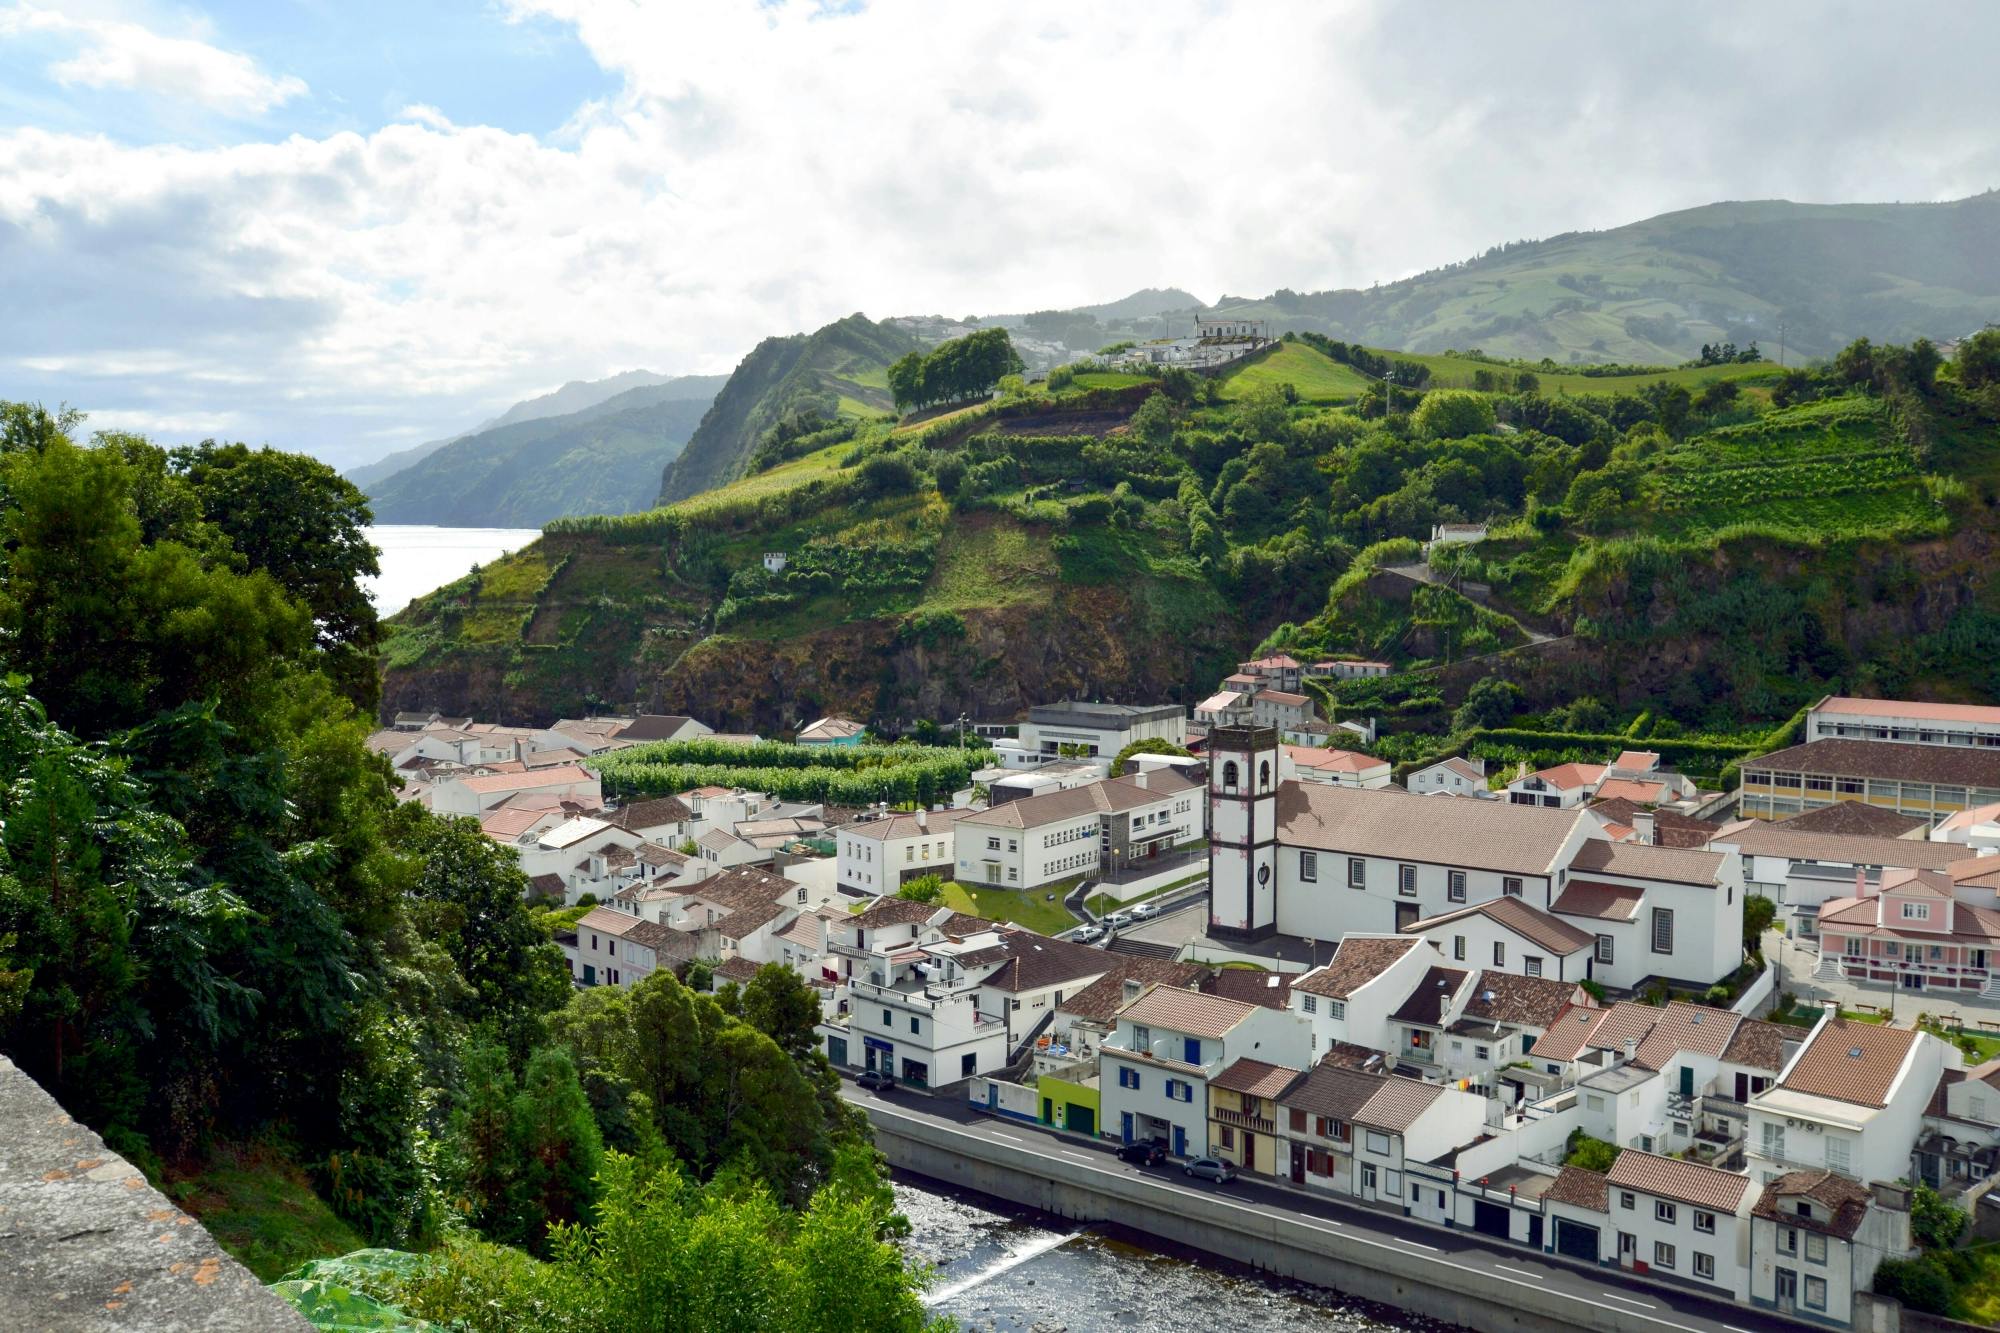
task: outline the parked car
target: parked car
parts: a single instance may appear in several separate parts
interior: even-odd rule
[[[1157,915],[1160,910],[1159,905],[1153,902],[1146,902],[1137,905],[1130,909],[1130,915],[1137,920],[1145,920]]]
[[[859,1087],[878,1092],[893,1091],[896,1081],[890,1073],[877,1069],[868,1069],[858,1075],[856,1081]]]
[[[1086,925],[1074,931],[1070,937],[1073,941],[1088,943],[1100,939],[1105,933],[1101,927],[1094,925]]]
[[[1183,1171],[1188,1176],[1211,1181],[1219,1184],[1232,1182],[1236,1175],[1235,1170],[1228,1164],[1216,1159],[1203,1157],[1191,1159],[1184,1164]]]
[[[1138,1165],[1149,1166],[1161,1165],[1166,1161],[1167,1153],[1165,1145],[1155,1140],[1141,1140],[1124,1144],[1118,1148],[1116,1155],[1122,1161]]]
[[[1110,914],[1102,919],[1104,925],[1114,929],[1122,927],[1130,923],[1132,918],[1129,913],[1121,911]]]

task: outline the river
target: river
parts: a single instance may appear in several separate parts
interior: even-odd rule
[[[1206,1333],[1215,1329],[1254,1328],[1260,1333],[1385,1333],[1393,1330],[1439,1333],[1450,1326],[1187,1252],[1114,1228],[1077,1229],[1063,1220],[981,1197],[950,1192],[935,1182],[898,1173],[894,1181],[898,1205],[913,1225],[906,1249],[938,1270],[926,1299],[968,1333],[1090,1333],[1100,1330]]]
[[[483,564],[530,543],[541,535],[539,530],[445,527],[422,525],[385,525],[364,529],[369,541],[380,549],[380,576],[360,581],[382,617],[390,616],[412,601],[467,574],[475,564]]]

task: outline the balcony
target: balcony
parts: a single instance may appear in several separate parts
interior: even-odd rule
[[[1270,1119],[1236,1110],[1217,1109],[1210,1110],[1210,1117],[1218,1123],[1232,1126],[1267,1135],[1275,1135],[1276,1131],[1275,1123]]]

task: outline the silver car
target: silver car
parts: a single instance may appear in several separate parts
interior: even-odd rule
[[[1191,1177],[1207,1180],[1217,1184],[1228,1183],[1235,1179],[1236,1173],[1233,1167],[1227,1163],[1213,1158],[1202,1157],[1188,1160],[1183,1167],[1184,1173]]]

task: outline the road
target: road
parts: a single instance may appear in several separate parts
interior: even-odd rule
[[[1615,1312],[1624,1327],[1639,1330],[1681,1330],[1685,1333],[1757,1333],[1813,1327],[1722,1299],[1661,1284],[1628,1281],[1618,1272],[1561,1259],[1525,1247],[1498,1244],[1473,1232],[1432,1226],[1330,1197],[1305,1193],[1245,1175],[1224,1186],[1193,1180],[1174,1167],[1144,1168],[1119,1162],[1109,1141],[1084,1139],[982,1114],[963,1102],[906,1092],[880,1096],[843,1083],[843,1096],[861,1108],[917,1116],[1045,1158],[1067,1170],[1142,1174],[1171,1189],[1221,1196],[1244,1208],[1285,1213],[1337,1230],[1341,1239],[1356,1247],[1419,1254],[1450,1273],[1439,1273],[1440,1285],[1464,1289],[1462,1273],[1476,1273],[1489,1280],[1556,1293],[1601,1312]]]

